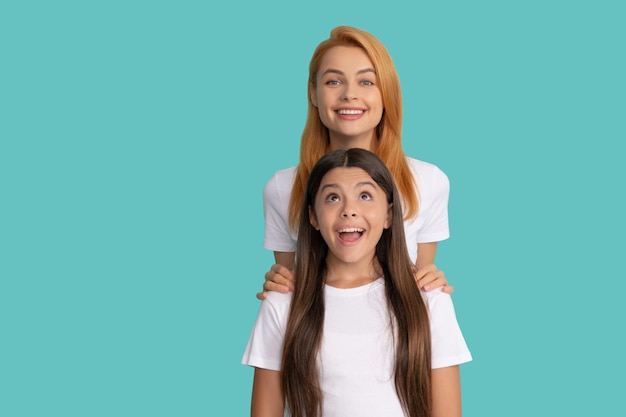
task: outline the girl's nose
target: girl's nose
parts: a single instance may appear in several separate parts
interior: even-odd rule
[[[347,209],[344,209],[341,215],[344,218],[356,217],[357,215],[356,211],[349,208],[345,208]]]

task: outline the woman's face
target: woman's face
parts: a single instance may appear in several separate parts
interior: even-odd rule
[[[331,142],[334,147],[357,147],[372,150],[374,141],[376,137],[376,128],[381,120],[383,112],[383,106],[381,93],[377,84],[377,79],[373,64],[364,50],[358,47],[337,46],[328,50],[323,56],[317,76],[316,85],[311,87],[311,99],[314,105],[318,108],[319,116],[323,124],[329,129]]]

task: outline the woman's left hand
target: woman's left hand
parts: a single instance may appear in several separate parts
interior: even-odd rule
[[[429,291],[441,287],[444,293],[452,294],[454,291],[454,287],[449,285],[443,271],[438,269],[435,264],[428,264],[416,270],[415,275],[415,279],[419,288],[425,291]]]

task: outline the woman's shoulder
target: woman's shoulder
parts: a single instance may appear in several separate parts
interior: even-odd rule
[[[266,182],[264,188],[264,193],[267,194],[274,195],[277,193],[281,195],[286,194],[290,194],[293,184],[296,173],[296,165],[291,167],[287,168],[276,171]]]
[[[435,164],[409,157],[407,158],[410,168],[419,187],[422,187],[432,185],[436,187],[449,186],[449,179],[445,172]]]
[[[291,167],[282,169],[275,172],[266,183],[266,185],[272,183],[280,185],[287,185],[287,184],[291,187],[297,171],[297,166],[293,166]]]
[[[433,163],[428,162],[420,160],[407,156],[407,160],[412,170],[420,174],[428,175],[435,176],[433,175],[442,176],[447,176],[440,167]]]
[[[291,181],[293,181],[294,176],[295,177],[297,166],[293,166],[286,168],[275,171],[268,181],[277,181],[281,182],[286,180]]]

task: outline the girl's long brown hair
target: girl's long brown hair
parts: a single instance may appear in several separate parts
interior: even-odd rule
[[[323,407],[320,378],[316,362],[320,351],[324,320],[324,281],[328,248],[320,233],[310,223],[309,207],[314,207],[314,201],[324,175],[335,167],[357,167],[363,169],[385,192],[388,202],[392,204],[393,216],[391,227],[384,230],[376,249],[376,256],[384,275],[386,298],[394,331],[395,345],[395,362],[394,369],[395,387],[406,415],[410,417],[425,417],[430,415],[431,405],[431,389],[430,378],[431,366],[430,331],[427,307],[414,280],[413,267],[406,247],[400,198],[391,174],[383,162],[372,153],[362,149],[335,150],[323,156],[311,170],[301,207],[296,254],[295,273],[297,277],[284,342],[282,362],[282,381],[286,404],[292,417],[320,417]]]
[[[402,101],[399,77],[389,53],[382,43],[368,32],[350,26],[338,26],[331,31],[330,38],[319,44],[311,59],[309,67],[309,76],[307,88],[308,106],[307,120],[301,137],[300,158],[289,204],[289,225],[295,229],[298,225],[301,206],[307,179],[314,164],[326,153],[330,150],[330,140],[328,128],[322,124],[317,108],[312,103],[308,88],[315,88],[318,73],[324,54],[331,48],[338,46],[353,46],[362,48],[371,60],[376,74],[378,86],[381,93],[384,111],[377,129],[378,140],[374,152],[387,166],[391,172],[405,204],[404,218],[413,218],[418,212],[418,190],[402,147],[401,139],[402,117]]]

